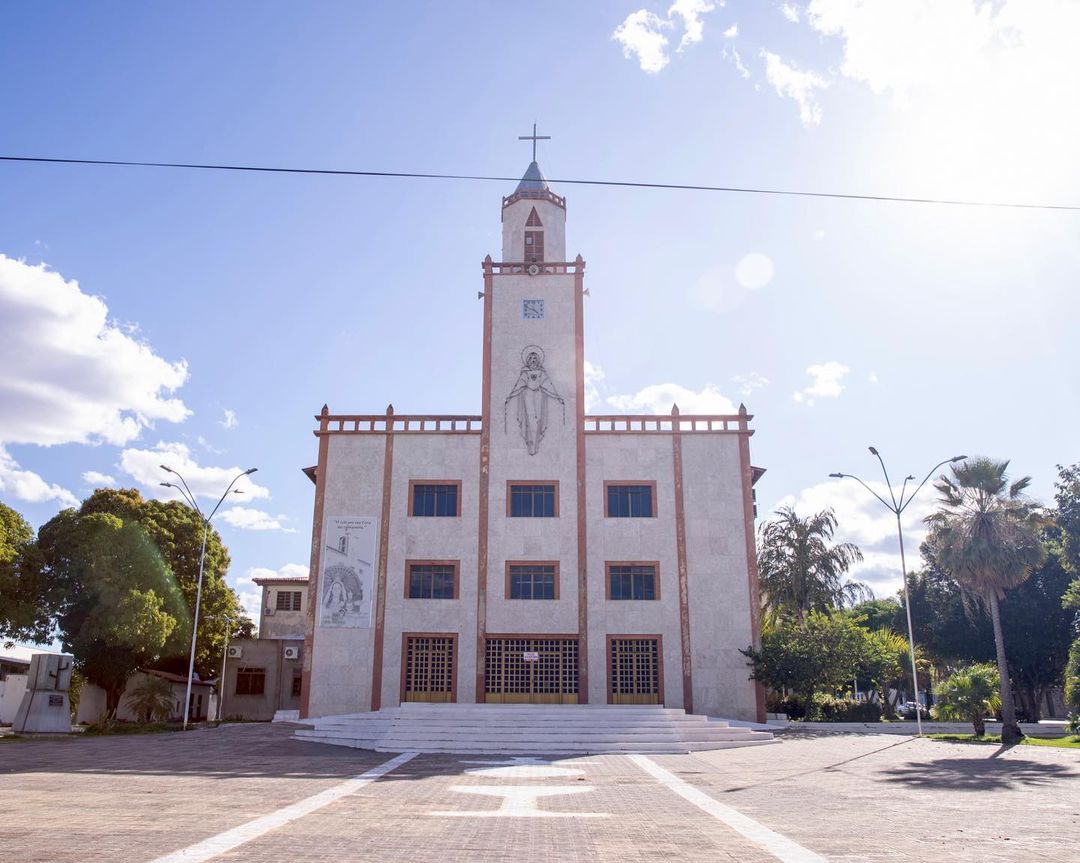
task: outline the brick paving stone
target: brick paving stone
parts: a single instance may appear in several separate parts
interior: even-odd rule
[[[781,746],[659,757],[655,761],[712,796],[833,861],[923,861],[930,859],[977,863],[1000,861],[1075,863],[1080,859],[1080,750],[1020,746],[1003,751],[998,747],[876,735],[801,734],[787,734]]]
[[[651,757],[656,763],[723,803],[833,861],[1041,861],[1076,862],[1080,854],[1080,752],[1020,746],[1011,750],[882,736],[790,734],[777,746]],[[583,777],[467,774],[477,756],[421,755],[361,790],[215,858],[238,863],[334,863],[372,860],[447,863],[478,860],[641,861],[770,861],[770,855],[662,786],[624,756],[594,756],[557,761],[584,771]],[[0,862],[72,863],[89,859],[141,863],[195,843],[317,793],[389,760],[393,755],[292,741],[288,726],[232,725],[184,733],[0,743],[0,794],[10,810],[0,829]],[[454,792],[450,786],[553,786],[589,786],[593,791],[539,799],[540,810],[608,814],[606,818],[484,818],[435,816],[435,811],[496,811],[500,798]]]

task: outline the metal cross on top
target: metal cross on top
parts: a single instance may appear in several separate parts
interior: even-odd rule
[[[533,134],[530,136],[519,136],[519,140],[532,140],[532,161],[536,163],[536,142],[539,140],[550,140],[552,136],[538,136],[536,133],[537,129],[537,125],[534,121],[533,128]]]

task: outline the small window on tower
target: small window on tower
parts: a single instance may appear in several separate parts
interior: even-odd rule
[[[524,236],[525,252],[525,263],[542,263],[544,260],[544,244],[543,231],[526,231]]]

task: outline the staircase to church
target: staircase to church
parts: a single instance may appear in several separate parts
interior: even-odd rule
[[[407,703],[380,711],[304,720],[314,727],[296,730],[293,739],[386,752],[406,752],[525,755],[530,754],[680,753],[777,743],[772,734],[661,706],[453,704]]]

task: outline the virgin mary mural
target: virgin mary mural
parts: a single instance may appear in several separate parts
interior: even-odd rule
[[[544,367],[545,355],[543,349],[535,345],[529,345],[523,349],[521,356],[523,365],[516,383],[504,403],[504,431],[506,430],[507,418],[512,401],[520,432],[530,455],[535,455],[547,429],[550,401],[557,401],[562,407],[562,417],[565,424],[565,401],[559,394]]]

